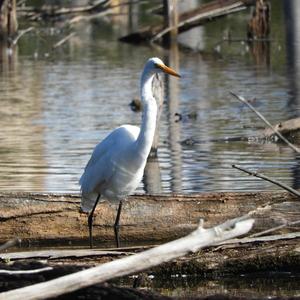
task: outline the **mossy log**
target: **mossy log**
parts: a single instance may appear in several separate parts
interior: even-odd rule
[[[121,227],[120,232],[121,240],[133,242],[141,241],[154,242],[170,240],[183,236],[195,229],[200,219],[204,219],[206,228],[240,216],[255,210],[252,215],[256,220],[253,233],[300,219],[300,202],[298,198],[286,192],[267,192],[223,193],[207,193],[183,195],[133,195],[124,203],[120,223]],[[87,215],[80,212],[80,195],[65,195],[18,193],[0,193],[0,242],[4,242],[12,238],[17,237],[25,241],[40,243],[58,242],[67,244],[71,241],[88,242]],[[116,206],[105,202],[99,204],[95,212],[94,227],[94,235],[95,241],[114,241],[113,225],[116,214]],[[300,225],[295,225],[277,232],[298,231]]]

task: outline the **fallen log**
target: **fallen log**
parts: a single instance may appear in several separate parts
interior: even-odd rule
[[[300,259],[299,238],[290,239],[288,235],[283,235],[280,240],[272,236],[263,237],[260,241],[256,239],[252,241],[247,238],[237,239],[219,246],[214,246],[208,247],[196,253],[187,255],[183,257],[150,269],[145,273],[156,277],[157,278],[170,278],[176,274],[181,274],[200,277],[207,280],[215,280],[219,281],[221,277],[236,276],[241,279],[240,274],[265,274],[278,273],[282,272],[296,274],[300,272]],[[76,256],[77,250],[68,251],[71,256],[58,257],[34,256],[27,252],[27,255],[20,255],[16,252],[12,253],[1,254],[1,261],[6,262],[10,264],[0,263],[0,269],[11,270],[33,270],[52,267],[52,271],[45,271],[45,281],[62,275],[61,270],[65,270],[69,273],[124,257],[132,253],[120,254],[124,251],[115,250],[115,255],[104,254],[104,249],[99,256]],[[6,290],[27,285],[29,280],[35,278],[31,276],[29,278],[25,271],[23,277],[15,275],[14,279],[11,274],[0,274],[0,282],[8,282],[2,287]],[[40,282],[41,275],[39,275],[32,283]],[[102,250],[93,250],[95,253]],[[0,288],[0,292],[5,290]],[[215,293],[220,293],[221,289]]]
[[[255,0],[216,0],[202,5],[190,11],[184,13],[179,16],[178,24],[177,28],[179,33],[186,31],[192,28],[197,26],[202,25],[215,19],[233,13],[237,12],[255,4]],[[170,27],[165,29],[162,23],[153,27],[149,26],[142,28],[137,32],[134,32],[120,38],[120,41],[131,43],[137,43],[145,41],[155,41],[159,39],[169,32],[174,28]]]
[[[300,250],[299,246],[300,232],[279,235],[273,235],[256,238],[250,238],[232,239],[204,249],[199,253],[187,255],[180,259],[150,269],[147,273],[159,276],[170,276],[174,274],[201,275],[212,278],[230,274],[234,274],[264,272],[279,272],[283,271],[296,272],[300,272]],[[136,247],[136,249],[128,248],[117,248],[109,250],[103,249],[93,249],[45,250],[4,253],[0,254],[0,260],[3,262],[25,262],[29,263],[35,260],[42,260],[47,263],[45,266],[57,267],[62,265],[67,266],[75,266],[80,267],[93,266],[137,253],[148,247]],[[3,265],[0,269],[7,269],[7,266]]]
[[[278,131],[286,138],[294,143],[299,144],[300,142],[300,119],[299,117],[277,123],[274,127]],[[266,139],[277,141],[279,140],[278,138],[272,129],[268,128],[264,129],[259,135],[259,137]]]
[[[274,127],[260,112],[255,109],[253,105],[242,96],[236,94],[232,92],[229,93],[234,96],[236,98],[241,102],[245,104],[262,120],[277,136],[280,139],[284,142],[292,149],[297,153],[300,153],[300,149],[291,143]]]
[[[133,195],[124,204],[120,223],[121,227],[120,231],[121,241],[138,242],[136,241],[158,242],[177,238],[186,234],[197,227],[200,218],[204,219],[208,227],[232,218],[252,212],[251,216],[257,219],[253,233],[298,220],[300,219],[300,202],[297,197],[285,192],[250,192],[238,193],[222,192],[220,193],[207,193],[184,195]],[[0,242],[3,243],[15,237],[21,238],[23,242],[52,244],[56,242],[60,244],[68,244],[72,242],[88,243],[87,216],[79,211],[80,195],[65,195],[18,193],[0,193]],[[95,213],[94,228],[94,241],[114,241],[113,225],[117,207],[105,202],[99,205]],[[291,231],[299,231],[299,223],[279,229],[276,233],[285,233]]]
[[[22,296],[26,299],[30,300],[46,299],[66,294],[95,284],[104,282],[111,279],[118,278],[122,276],[136,273],[186,255],[190,253],[195,253],[204,247],[246,234],[250,231],[254,223],[254,219],[250,219],[246,217],[242,217],[229,220],[212,228],[204,229],[202,221],[196,230],[184,237],[136,254],[110,262],[85,270],[73,274],[67,275],[45,282],[6,292],[0,294],[0,299],[12,300],[17,299]]]

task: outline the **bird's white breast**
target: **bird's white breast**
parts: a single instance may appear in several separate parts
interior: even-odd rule
[[[126,145],[123,143],[114,153],[110,158],[110,163],[113,172],[108,184],[102,193],[107,198],[112,201],[117,200],[123,199],[134,191],[138,186],[142,178],[146,161],[147,160],[136,151],[136,146],[135,142],[139,132],[139,128],[131,126],[126,126],[130,133],[134,135],[134,139]]]

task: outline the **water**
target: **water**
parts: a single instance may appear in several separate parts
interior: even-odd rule
[[[181,41],[193,47],[192,51],[165,50],[159,47],[128,45],[117,42],[117,37],[126,30],[122,17],[113,19],[114,27],[102,21],[77,23],[74,28],[76,35],[65,45],[52,52],[51,46],[68,33],[61,30],[61,23],[53,27],[40,28],[38,34],[31,32],[21,38],[18,49],[12,53],[3,48],[0,78],[1,105],[0,110],[0,191],[79,192],[78,181],[95,145],[113,129],[122,124],[140,124],[140,114],[132,112],[129,107],[131,100],[139,96],[139,77],[145,61],[151,56],[159,56],[172,65],[177,64],[183,79],[170,82],[172,87],[164,104],[161,123],[158,159],[149,162],[146,179],[140,186],[137,192],[160,193],[180,192],[185,193],[209,191],[247,191],[277,189],[268,183],[245,175],[231,168],[231,164],[239,164],[251,169],[256,169],[295,188],[299,187],[298,158],[290,148],[281,144],[240,141],[227,142],[223,139],[243,136],[255,137],[264,125],[255,115],[230,95],[228,91],[234,91],[254,100],[254,105],[273,124],[299,115],[297,77],[297,57],[288,56],[290,47],[296,52],[300,43],[286,39],[283,8],[280,1],[272,3],[272,40],[269,55],[255,56],[244,42],[219,42],[229,30],[235,38],[244,37],[249,11],[211,23],[202,28],[197,28],[181,37]],[[179,142],[192,138],[198,142],[194,145],[184,145]],[[182,121],[176,122],[175,112],[182,114]]]
[[[20,39],[18,49],[12,53],[2,48],[0,66],[0,191],[58,192],[79,192],[78,181],[95,145],[113,129],[122,124],[139,124],[141,115],[130,110],[129,103],[139,96],[139,77],[144,64],[149,57],[158,56],[177,68],[183,76],[180,80],[172,80],[167,87],[167,94],[162,113],[158,159],[149,161],[144,182],[140,186],[137,192],[160,193],[180,192],[185,193],[211,191],[249,191],[278,189],[268,183],[245,175],[231,168],[231,164],[239,164],[250,169],[256,169],[295,188],[299,188],[299,157],[288,146],[268,142],[262,143],[253,139],[237,141],[226,141],[227,138],[243,137],[256,137],[264,125],[248,108],[242,105],[228,93],[233,91],[253,100],[253,104],[273,124],[299,116],[299,79],[300,61],[298,56],[300,40],[297,36],[297,18],[293,19],[294,8],[287,12],[288,36],[282,3],[292,3],[292,1],[273,1],[272,2],[272,42],[269,49],[261,48],[260,56],[243,42],[249,11],[232,16],[193,30],[181,36],[179,40],[193,50],[164,49],[157,47],[129,45],[117,42],[117,37],[127,32],[127,24],[122,17],[114,17],[111,24],[101,21],[84,22],[74,25],[75,36],[63,46],[52,52],[51,46],[69,33],[62,30],[62,23],[39,28],[38,32],[31,32]],[[219,293],[240,296],[291,296],[299,294],[299,274],[273,274],[249,277],[209,279],[174,274],[172,278],[152,280],[151,289],[167,295],[188,296],[207,295]],[[238,41],[228,43],[221,39],[229,33]],[[188,138],[198,142],[194,146],[180,143]],[[174,113],[182,114],[180,122]],[[190,1],[193,5],[198,1]]]
[[[182,274],[175,274],[170,277],[148,276],[141,286],[142,289],[148,289],[155,292],[172,297],[181,297],[185,298],[194,297],[202,297],[214,295],[228,295],[228,297],[244,297],[248,298],[275,297],[292,297],[299,294],[299,274],[293,274],[281,272],[276,273],[268,273],[242,274],[238,276],[223,276],[219,278],[204,278],[201,276],[194,276]],[[134,279],[125,277],[114,281],[119,285],[131,287]]]

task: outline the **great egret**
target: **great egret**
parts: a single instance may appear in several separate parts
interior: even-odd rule
[[[124,125],[117,128],[96,146],[79,182],[81,186],[82,197],[81,204],[81,211],[89,213],[88,218],[89,236],[91,249],[93,245],[92,227],[93,223],[93,214],[101,196],[110,201],[120,201],[114,226],[117,247],[119,247],[119,233],[118,235],[119,222],[122,206],[122,201],[135,190],[141,181],[154,136],[156,124],[157,105],[152,93],[152,82],[156,73],[164,72],[174,76],[181,77],[174,70],[168,67],[158,58],[150,58],[146,63],[141,78],[141,83],[140,87],[143,110],[141,128],[130,125]]]

